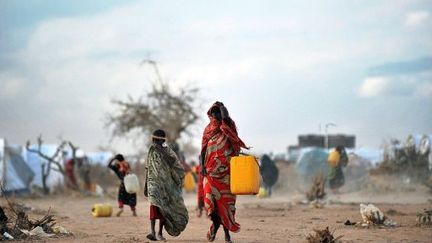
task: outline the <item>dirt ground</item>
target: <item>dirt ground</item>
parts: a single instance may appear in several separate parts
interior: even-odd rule
[[[367,175],[359,179],[346,177],[347,184],[341,190],[342,194],[336,196],[331,194],[326,197],[324,208],[315,208],[301,203],[305,198],[303,193],[307,187],[304,183],[297,179],[293,166],[279,164],[280,177],[272,197],[261,199],[254,196],[239,196],[236,204],[237,210],[236,218],[241,225],[241,232],[232,235],[233,242],[306,242],[306,236],[316,229],[323,229],[328,226],[335,236],[343,235],[342,242],[425,242],[432,243],[432,226],[416,226],[416,213],[421,211],[425,208],[432,208],[432,193],[424,186],[406,183],[398,176],[385,176],[371,177]],[[149,204],[143,196],[138,193],[137,217],[133,217],[128,207],[121,217],[96,218],[91,215],[92,205],[96,203],[105,203],[112,204],[116,213],[116,188],[110,188],[106,197],[91,197],[68,193],[46,197],[28,198],[16,198],[15,201],[23,203],[36,209],[30,214],[30,218],[41,218],[51,206],[51,212],[57,217],[57,223],[73,233],[74,236],[43,239],[42,242],[101,242],[148,242],[146,236],[149,231]],[[205,216],[198,218],[195,211],[196,197],[192,192],[184,195],[190,218],[187,228],[180,236],[175,238],[164,234],[169,242],[206,242],[206,233],[211,223]],[[354,226],[345,226],[344,221],[358,222],[362,220],[359,210],[359,203],[374,203],[389,218],[398,224],[393,228],[366,228]],[[223,230],[220,230],[215,242],[224,242]],[[116,177],[112,175],[113,185],[118,183]],[[0,204],[5,206],[5,201],[0,197]]]
[[[314,208],[297,202],[304,198],[301,194],[285,195],[276,195],[272,198],[261,199],[251,196],[240,196],[237,205],[237,219],[242,228],[240,232],[232,235],[234,242],[304,242],[307,235],[315,229],[324,229],[327,225],[336,236],[343,235],[342,242],[432,242],[432,227],[422,227],[416,226],[416,213],[424,208],[432,206],[432,198],[431,194],[421,197],[404,193],[403,197],[399,195],[382,195],[369,198],[366,202],[373,202],[385,213],[393,208],[393,213],[387,217],[397,222],[398,226],[394,228],[364,228],[353,226],[346,226],[342,223],[346,221],[361,221],[357,200],[366,197],[360,194],[354,195],[348,194],[335,197],[330,195],[324,208]],[[38,209],[40,215],[30,214],[31,217],[41,217],[42,212],[50,207],[57,218],[58,224],[73,232],[73,236],[68,237],[44,239],[43,242],[147,242],[146,235],[149,229],[148,210],[149,205],[143,196],[139,198],[138,211],[138,217],[132,217],[131,212],[127,209],[121,217],[96,218],[91,215],[91,206],[96,203],[108,203],[115,206],[116,202],[114,197],[106,197],[102,198],[77,196],[53,196],[46,198],[16,200]],[[167,236],[168,242],[206,242],[205,236],[210,223],[206,217],[198,218],[194,209],[195,205],[195,195],[186,193],[185,199],[190,215],[190,221],[186,229],[180,236],[175,238]],[[223,242],[223,231],[220,231],[215,242]],[[394,202],[390,203],[382,203],[389,200]]]

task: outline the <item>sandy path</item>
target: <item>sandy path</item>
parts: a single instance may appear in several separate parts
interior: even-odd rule
[[[241,233],[233,234],[234,242],[305,242],[305,237],[315,229],[322,229],[329,225],[331,230],[335,230],[335,236],[342,235],[345,242],[432,242],[432,227],[417,227],[415,221],[416,213],[426,207],[432,207],[427,198],[403,197],[393,200],[394,204],[386,203],[380,203],[380,197],[375,197],[376,205],[384,212],[393,209],[400,213],[389,217],[397,222],[399,226],[395,228],[385,229],[376,228],[368,229],[351,226],[344,226],[342,222],[348,219],[352,221],[361,221],[357,203],[330,204],[321,209],[312,208],[308,206],[293,203],[296,197],[285,197],[281,196],[270,199],[257,199],[251,196],[242,196],[239,200],[237,218],[242,227]],[[147,242],[145,236],[149,229],[148,212],[148,204],[143,198],[139,198],[138,211],[138,217],[132,217],[127,207],[122,217],[100,218],[93,218],[90,213],[91,206],[95,203],[109,203],[116,206],[115,200],[107,198],[79,197],[53,197],[37,199],[24,199],[25,203],[37,208],[46,209],[51,206],[58,219],[58,223],[74,233],[74,237],[47,239],[46,242]],[[186,230],[178,238],[166,237],[171,242],[205,242],[205,235],[210,224],[207,218],[197,218],[194,211],[195,199],[193,195],[186,195],[186,203],[190,212],[190,221]],[[356,196],[350,195],[345,195],[336,199],[340,201],[349,201]],[[220,231],[215,242],[223,242],[223,231]],[[329,200],[337,200],[331,196]],[[374,201],[373,197],[368,201]]]

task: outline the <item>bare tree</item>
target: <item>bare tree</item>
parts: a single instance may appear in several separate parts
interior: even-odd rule
[[[26,146],[27,151],[31,152],[36,154],[47,161],[47,163],[41,163],[42,171],[42,182],[43,190],[45,194],[49,194],[49,189],[47,185],[47,178],[49,177],[51,170],[52,169],[59,172],[64,176],[64,171],[62,163],[61,165],[61,160],[58,159],[59,154],[63,151],[63,149],[66,144],[67,143],[63,141],[57,148],[54,154],[50,156],[47,155],[42,152],[42,146],[43,144],[42,135],[39,135],[37,139],[37,149],[34,149],[30,148],[31,143],[30,140],[27,141]],[[51,166],[55,164],[55,167]]]
[[[74,145],[71,141],[67,141],[67,143],[71,149],[72,153],[72,159],[75,160],[76,160],[76,153],[79,148],[79,147]]]
[[[72,172],[68,172],[71,173],[73,173],[73,175],[64,175],[65,180],[66,178],[67,186],[73,189],[79,190],[79,184],[76,182],[75,175],[74,176],[76,166],[79,164],[78,158],[76,156],[77,151],[79,148],[79,147],[74,145],[71,141],[65,141],[70,148],[72,153],[72,159],[71,157],[73,167]],[[70,178],[71,177],[73,178]]]
[[[72,152],[72,158],[74,166],[74,167],[78,169],[78,173],[80,178],[84,184],[84,189],[87,190],[91,190],[92,178],[91,180],[90,173],[90,168],[88,159],[85,155],[83,158],[77,158],[76,155],[77,151],[79,147],[74,145],[71,141],[66,141],[69,146]],[[78,184],[75,185],[79,188]]]
[[[117,137],[124,136],[132,132],[137,131],[141,134],[149,134],[154,130],[158,128],[164,129],[167,133],[168,141],[173,143],[180,138],[183,133],[190,134],[189,128],[200,118],[196,112],[195,104],[199,95],[199,89],[186,86],[178,88],[177,92],[173,92],[173,90],[168,83],[163,80],[159,72],[158,67],[156,62],[152,60],[145,60],[140,64],[147,64],[153,66],[156,77],[156,80],[152,82],[151,89],[146,93],[137,99],[135,99],[130,96],[125,100],[121,100],[115,99],[111,101],[114,105],[118,107],[118,112],[108,115],[106,126],[112,129],[112,134]]]
[[[55,153],[50,156],[42,152],[42,148],[43,142],[42,135],[39,135],[37,139],[37,148],[35,149],[30,147],[31,143],[30,140],[27,141],[26,146],[27,151],[31,152],[36,154],[47,161],[46,163],[42,162],[41,164],[42,174],[42,185],[44,194],[49,194],[49,189],[47,184],[47,180],[50,174],[51,170],[57,171],[57,172],[61,173],[65,180],[70,185],[72,189],[79,190],[79,185],[71,182],[69,177],[65,175],[65,169],[63,163],[63,158],[59,156],[62,153],[65,146],[69,146],[72,152],[72,158],[74,166],[77,164],[76,151],[80,148],[74,145],[71,141],[63,140],[61,142],[56,149]]]

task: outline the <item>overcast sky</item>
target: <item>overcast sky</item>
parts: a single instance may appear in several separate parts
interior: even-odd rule
[[[210,104],[217,100],[224,102],[238,126],[240,137],[257,152],[284,152],[289,144],[296,144],[298,134],[318,132],[319,124],[336,123],[329,132],[356,134],[358,147],[377,147],[390,137],[404,138],[409,134],[432,133],[432,1],[371,0],[367,1],[167,1],[70,1],[0,0],[0,137],[5,137],[10,142],[23,144],[29,138],[35,139],[41,132],[49,143],[56,142],[59,135],[72,140],[88,151],[109,143],[109,131],[103,128],[105,113],[112,111],[111,98],[124,98],[129,94],[136,97],[145,92],[152,77],[151,69],[139,65],[140,61],[149,55],[159,62],[162,74],[175,87],[189,83],[201,86],[204,100],[201,120],[194,130],[196,135],[192,141],[200,147],[200,136],[207,121],[205,112]],[[113,145],[119,150],[132,152],[137,149],[118,139]]]

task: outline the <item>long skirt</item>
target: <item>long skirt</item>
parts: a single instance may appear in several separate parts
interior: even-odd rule
[[[136,193],[131,194],[126,191],[125,187],[123,182],[122,182],[119,187],[118,194],[118,199],[119,205],[121,208],[123,204],[129,205],[131,207],[135,207],[137,203],[136,197]]]

